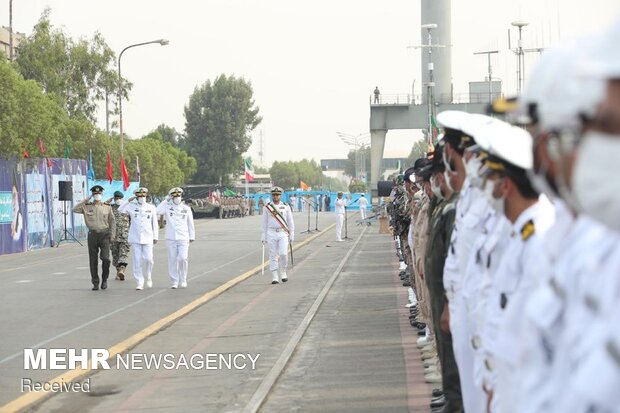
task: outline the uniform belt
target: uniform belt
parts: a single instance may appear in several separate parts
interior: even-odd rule
[[[269,230],[277,232],[283,232],[286,231],[282,228],[278,228],[270,227]]]
[[[110,231],[107,229],[104,229],[100,230],[89,230],[89,233],[100,234],[104,233],[108,233]]]

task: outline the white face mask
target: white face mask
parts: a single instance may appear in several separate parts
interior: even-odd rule
[[[138,196],[137,201],[140,205],[142,205],[146,202],[146,198],[144,197],[139,197]]]
[[[618,168],[618,160],[620,156],[620,136],[606,134],[599,132],[589,132],[583,136],[576,158],[575,165],[572,172],[573,192],[577,199],[582,211],[614,230],[620,230],[620,180],[612,176]]]
[[[450,174],[447,170],[445,171],[444,172],[444,179],[448,188],[451,192],[454,192],[454,190],[451,184],[450,178]]]
[[[94,198],[95,201],[101,201],[102,199],[102,194],[95,194],[93,198]]]
[[[173,203],[176,205],[180,205],[182,200],[181,197],[174,197],[173,199]]]
[[[482,183],[482,180],[479,175],[479,171],[482,165],[481,159],[475,156],[465,161],[465,165],[466,175],[473,186],[480,188]]]
[[[437,186],[435,180],[436,182],[435,176],[433,176],[430,178],[431,190],[436,197],[440,200],[444,199],[443,195],[442,195],[440,187],[438,185]]]
[[[494,198],[493,194],[496,182],[491,180],[487,180],[485,185],[483,189],[483,194],[484,194],[493,210],[500,215],[504,215],[505,198]]]

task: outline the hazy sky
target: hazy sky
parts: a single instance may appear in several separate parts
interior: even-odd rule
[[[420,2],[413,0],[362,1],[356,0],[318,0],[305,2],[290,0],[201,0],[176,2],[156,0],[13,0],[14,30],[28,34],[46,6],[52,7],[51,22],[74,37],[90,37],[99,30],[117,55],[126,45],[163,38],[170,40],[169,46],[150,45],[131,49],[122,56],[123,75],[135,84],[128,101],[123,104],[125,132],[137,138],[163,123],[184,131],[183,109],[195,87],[223,73],[236,75],[251,81],[263,121],[254,135],[254,142],[248,153],[257,161],[259,129],[263,132],[264,161],[334,158],[344,158],[350,148],[335,135],[337,131],[357,135],[368,131],[370,94],[377,85],[383,94],[410,93],[415,78],[416,93],[420,93],[420,51],[406,48],[420,43]],[[530,23],[523,31],[524,47],[545,47],[573,36],[602,30],[620,16],[620,0],[514,0],[452,0],[453,83],[455,93],[467,92],[467,81],[483,80],[487,72],[487,56],[473,56],[475,51],[500,50],[492,59],[494,76],[503,79],[505,94],[516,92],[516,57],[508,49],[507,32],[513,20],[524,20]],[[407,156],[412,144],[421,135],[416,131],[388,132],[385,157]],[[8,26],[8,0],[0,0],[0,24]],[[536,58],[535,53],[526,56],[526,72]],[[101,112],[99,126],[105,128],[104,116]]]

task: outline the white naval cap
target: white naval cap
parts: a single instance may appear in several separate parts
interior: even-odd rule
[[[568,42],[548,51],[552,61],[546,69],[548,75],[540,90],[537,103],[540,126],[542,130],[546,131],[571,129],[576,131],[581,129],[584,117],[589,118],[594,116],[596,109],[604,94],[604,82],[600,79],[584,76],[582,66],[584,62],[591,61],[591,52],[600,41],[599,37],[587,36]]]
[[[472,115],[464,111],[449,110],[437,113],[437,121],[442,127],[456,130],[463,131],[463,126],[467,123],[468,117]]]
[[[148,189],[145,187],[140,187],[133,191],[134,195],[139,196],[139,195],[146,196],[148,193]]]
[[[177,195],[181,196],[183,193],[184,192],[182,188],[178,187],[173,187],[175,188],[170,189],[168,193],[169,195],[174,196],[172,195]]]
[[[586,61],[583,65],[583,72],[586,76],[604,80],[611,79],[620,79],[620,19],[617,19],[615,23],[604,33],[598,46],[594,51],[594,56],[590,61]]]
[[[531,169],[533,165],[533,140],[531,136],[528,132],[521,128],[502,121],[496,121],[489,124],[479,130],[475,137],[476,141],[481,147],[485,151],[513,165],[523,169]]]

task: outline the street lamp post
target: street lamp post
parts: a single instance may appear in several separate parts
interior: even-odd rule
[[[129,49],[135,47],[151,44],[159,44],[162,46],[169,44],[169,41],[165,39],[160,39],[151,41],[134,44],[128,46],[123,49],[120,53],[118,59],[118,93],[119,115],[119,129],[121,141],[121,154],[125,153],[124,152],[124,141],[123,128],[122,105],[122,90],[121,63],[121,59],[124,52]]]
[[[358,141],[359,141],[368,137],[369,133],[364,133],[357,135],[353,135],[340,132],[336,132],[343,142],[354,146],[354,153],[355,157],[354,162],[354,178],[357,179],[358,177],[359,152],[359,146]],[[362,146],[364,145],[362,142]]]

